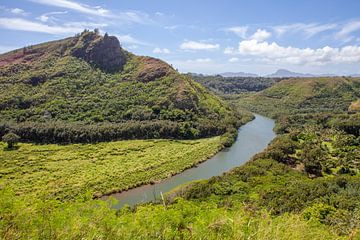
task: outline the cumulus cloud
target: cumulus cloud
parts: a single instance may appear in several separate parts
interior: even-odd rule
[[[263,29],[257,29],[257,31],[249,38],[259,41],[263,41],[270,37],[271,35],[271,33]]]
[[[235,27],[226,28],[225,30],[229,32],[231,32],[237,35],[242,38],[246,38],[246,35],[248,30],[248,26],[233,26]]]
[[[238,62],[239,60],[239,58],[235,57],[231,58],[228,60],[230,63]]]
[[[248,55],[258,57],[266,61],[276,62],[280,63],[299,64],[320,65],[324,65],[330,63],[360,63],[360,46],[347,46],[340,48],[332,48],[328,46],[321,48],[314,49],[308,48],[285,47],[281,46],[276,43],[260,42],[254,39],[251,40],[246,40],[239,43],[238,54],[244,55]]]
[[[160,48],[156,47],[153,51],[153,53],[158,54],[170,54],[171,52],[169,49],[165,48]]]
[[[220,48],[219,44],[213,44],[201,42],[191,41],[185,41],[180,45],[180,49],[185,50],[216,50]]]

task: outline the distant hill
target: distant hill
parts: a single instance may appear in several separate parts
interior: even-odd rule
[[[354,101],[360,99],[360,78],[344,77],[319,77],[317,78],[297,78],[285,79],[262,91],[240,100],[240,104],[255,112],[261,113],[269,116],[274,117],[280,114],[297,113],[309,113],[330,112],[334,113],[339,112],[346,112],[352,103],[354,103],[350,109],[356,109],[357,103],[355,105]]]
[[[224,77],[259,77],[259,75],[250,73],[240,72],[226,72],[218,74]]]
[[[278,78],[251,77],[224,77],[220,75],[211,76],[197,75],[193,75],[194,80],[198,82],[207,88],[216,93],[221,95],[232,94],[236,94],[246,92],[255,92],[260,91],[267,88],[271,86],[282,79]]]
[[[280,69],[275,72],[275,73],[267,75],[264,77],[281,78],[298,77],[313,77],[316,75],[308,74],[298,73],[289,71],[289,70],[284,69]]]
[[[48,142],[87,142],[137,138],[195,138],[223,134],[235,121],[235,116],[227,104],[187,76],[180,74],[169,65],[161,60],[149,57],[137,56],[123,49],[117,38],[106,34],[102,36],[95,32],[86,31],[73,37],[23,48],[0,55],[0,137],[11,130],[21,136],[22,140]]]

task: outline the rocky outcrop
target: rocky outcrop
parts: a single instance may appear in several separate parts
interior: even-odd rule
[[[108,36],[106,33],[104,37],[92,32],[87,32],[81,34],[77,43],[70,53],[74,56],[85,60],[85,61],[94,66],[97,67],[106,72],[114,72],[121,71],[126,62],[126,57],[118,39],[113,36]]]

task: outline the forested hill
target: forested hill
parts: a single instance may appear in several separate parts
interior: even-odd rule
[[[236,126],[236,118],[228,105],[189,77],[178,73],[169,65],[158,59],[135,55],[123,49],[117,38],[106,34],[102,36],[95,32],[85,31],[75,36],[61,40],[26,47],[0,55],[0,137],[10,131],[19,135],[22,140],[48,142],[84,142],[107,141],[117,139],[146,138],[196,138],[222,134]]]
[[[192,76],[194,80],[198,82],[207,88],[216,93],[221,95],[236,94],[247,92],[255,92],[263,90],[284,79],[282,78],[275,78],[253,77],[224,77],[220,75],[206,76],[205,75],[193,74]]]
[[[274,117],[284,114],[315,113],[324,112],[340,113],[357,109],[357,103],[360,96],[360,78],[344,77],[321,77],[317,78],[295,78],[284,80],[263,91],[254,94],[240,100],[240,104],[252,110],[269,116]]]

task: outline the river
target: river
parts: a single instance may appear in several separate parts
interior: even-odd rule
[[[275,136],[273,129],[275,124],[274,120],[255,114],[255,119],[239,128],[238,136],[234,144],[229,148],[222,150],[211,158],[195,167],[187,170],[172,177],[152,185],[145,185],[126,191],[110,195],[119,201],[115,207],[119,208],[125,204],[132,206],[136,204],[154,201],[155,199],[160,199],[160,193],[165,193],[178,186],[191,181],[210,178],[224,173],[235,167],[240,166],[250,160],[252,156],[266,148],[269,143]],[[101,198],[106,200],[109,196]]]

